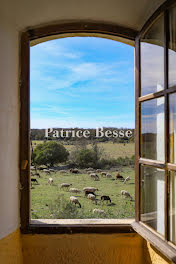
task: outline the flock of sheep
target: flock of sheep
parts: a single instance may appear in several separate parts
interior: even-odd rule
[[[96,191],[98,191],[98,188],[90,187],[84,187],[82,191],[79,189],[74,187],[73,188],[71,183],[62,183],[60,187],[62,189],[74,194],[78,194],[83,192],[85,197],[96,204],[97,206],[98,202]],[[92,179],[95,181],[99,181],[101,178],[99,177],[113,178],[111,174],[106,172],[99,169],[95,170],[92,168],[88,168],[87,167],[86,172],[90,177]],[[118,172],[116,172],[116,174],[115,179],[118,180],[123,181],[124,184],[131,180],[129,176],[125,178]],[[70,196],[70,203],[72,203],[76,205],[80,208],[81,208],[81,204],[76,196]],[[111,203],[111,199],[109,195],[104,195],[103,193],[100,198],[100,202],[104,202],[104,201]],[[132,197],[129,192],[125,190],[121,190],[121,195],[125,197],[130,199],[130,201],[132,201]],[[48,175],[52,173],[56,173],[56,170],[52,169],[42,169],[42,171]],[[93,208],[93,213],[106,215],[104,210],[96,208],[94,210]],[[34,171],[33,173],[34,169],[33,167],[31,171],[31,176],[36,176],[40,177],[40,175],[35,169],[35,174]],[[77,174],[81,172],[79,170],[74,168],[75,169],[70,169],[70,173]],[[53,185],[55,180],[51,177],[49,177],[48,182],[49,185]],[[37,179],[31,177],[31,187],[33,182],[38,183]],[[68,173],[68,171],[66,170],[59,170],[60,173]]]

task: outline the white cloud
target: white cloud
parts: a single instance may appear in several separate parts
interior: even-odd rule
[[[49,42],[45,42],[40,44],[40,48],[44,50],[46,52],[51,56],[55,56],[60,57],[60,56],[65,57],[70,59],[74,59],[79,58],[81,57],[81,53],[79,52],[71,52],[69,51],[65,48],[57,43],[52,41],[47,41]]]

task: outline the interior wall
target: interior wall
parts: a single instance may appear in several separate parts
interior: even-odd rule
[[[0,240],[0,263],[3,264],[22,264],[23,262],[22,250],[21,237],[20,230],[17,230]]]
[[[145,264],[172,264],[172,262],[167,259],[151,245],[148,241],[144,240],[144,252]]]
[[[24,263],[26,264],[37,263],[54,264],[58,263],[67,264],[71,263],[82,264],[118,264],[116,263],[125,264],[129,263],[132,264],[143,264],[143,239],[139,235],[135,234],[114,234],[110,235],[92,234],[73,234],[71,235],[23,235],[22,238]]]
[[[0,18],[0,239],[17,229],[19,226],[19,194],[18,190],[19,174],[18,166],[19,162],[18,158],[19,136],[19,104],[18,81],[18,63],[19,59],[18,52],[19,48],[18,34],[15,25],[12,21],[8,20],[1,13]]]

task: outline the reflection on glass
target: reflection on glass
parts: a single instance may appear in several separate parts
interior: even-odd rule
[[[176,94],[174,93],[169,95],[169,145],[170,143],[169,161],[172,163],[176,163],[176,130]]]
[[[176,85],[176,63],[175,65],[176,57],[176,7],[175,7],[170,10],[170,17],[169,22],[170,26],[169,39],[170,39],[169,44],[169,88],[170,88]]]
[[[165,230],[164,226],[165,219],[164,221],[165,204],[164,202],[165,198],[165,184],[164,179],[165,175],[164,170],[146,166],[142,166],[141,169],[141,221],[148,225],[163,235],[164,235],[164,230]]]
[[[164,97],[160,97],[162,98],[155,99],[141,103],[141,157],[151,159],[162,161],[164,161],[164,148],[165,150],[164,143]]]
[[[157,92],[161,90],[163,90],[164,84],[164,25],[163,21],[164,21],[163,17],[164,16],[160,17],[146,33],[141,41],[141,96],[151,93]]]
[[[176,199],[176,172],[170,172],[170,240],[174,243],[176,243],[176,205],[175,207]]]

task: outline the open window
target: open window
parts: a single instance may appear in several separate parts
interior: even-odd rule
[[[59,224],[67,222],[80,223],[109,223],[113,224],[125,221],[130,223],[135,215],[135,182],[134,159],[134,127],[135,123],[134,106],[134,47],[113,40],[89,36],[91,37],[75,37],[61,38],[34,45],[31,40],[30,55],[30,107],[31,135],[30,139],[31,151],[31,172],[30,204],[31,222],[37,224],[54,222]]]
[[[175,117],[175,91],[176,93],[175,78],[176,74],[175,67],[175,24],[176,8],[173,6],[161,12],[156,13],[143,29],[136,40],[136,110],[136,135],[137,133],[136,143],[136,223],[133,224],[134,229],[146,238],[160,250],[162,249],[163,253],[174,256],[172,249],[163,246],[162,241],[168,241],[168,246],[171,242],[175,245],[175,198],[175,172],[176,168],[175,163]]]
[[[135,213],[135,207],[134,148],[134,67],[134,48],[130,46],[133,42],[136,33],[132,30],[125,29],[90,23],[85,24],[75,23],[30,30],[22,35],[21,46],[21,137],[21,149],[20,153],[21,169],[21,223],[23,232],[52,232],[56,233],[71,232],[133,232],[131,226]],[[49,144],[60,149],[60,143],[64,149],[64,153],[72,157],[66,165],[64,160],[56,162],[52,160],[40,164],[42,156],[38,153],[44,150],[48,160],[50,156]],[[46,107],[46,101],[50,99],[49,113],[56,111],[59,117],[61,122],[53,124],[40,123],[44,116],[36,111],[37,107],[41,109],[42,97],[46,98],[42,110]],[[71,119],[63,118],[61,108],[57,109],[64,102],[62,93],[69,104],[67,108],[70,113]],[[42,64],[42,70],[38,68],[36,80],[34,73],[35,69],[34,61],[38,61],[38,64]],[[57,82],[54,89],[50,81],[55,71]],[[80,125],[74,117],[75,110],[82,117]],[[120,104],[123,109],[127,108],[127,112],[120,118]],[[68,45],[77,47],[77,53],[72,52],[68,49]],[[54,61],[44,62],[42,57],[54,58]],[[71,76],[74,87],[68,85],[68,77]],[[64,65],[62,54],[65,50],[66,63]],[[95,196],[95,200],[90,200],[88,196]],[[91,63],[91,54],[96,63]],[[45,89],[49,82],[49,93]],[[34,129],[30,131],[30,120]],[[38,131],[34,128],[42,128],[47,129]],[[113,40],[122,41],[129,46]],[[104,147],[106,156],[102,156]],[[119,84],[117,76],[122,79]],[[127,106],[121,101],[128,102]],[[128,35],[126,41],[124,33]],[[127,93],[132,96],[126,98]],[[88,186],[92,190],[85,190]],[[75,38],[62,38],[75,36]],[[107,40],[103,38],[111,38],[112,40]],[[90,79],[94,77],[94,83]],[[67,121],[63,127],[63,121]],[[82,51],[88,50],[86,54]],[[100,113],[98,117],[96,110]],[[52,45],[56,45],[55,50]],[[129,79],[125,79],[127,74]],[[57,86],[61,87],[57,91]],[[128,60],[126,65],[125,58]],[[58,61],[58,52],[60,56]],[[99,80],[96,79],[99,74]]]
[[[72,232],[132,232],[136,231],[170,259],[175,262],[176,226],[176,210],[175,206],[176,192],[176,169],[175,138],[176,122],[175,118],[176,110],[175,104],[176,100],[176,69],[175,65],[176,53],[176,29],[175,25],[176,7],[169,4],[174,1],[168,1],[158,9],[144,26],[140,33],[131,30],[113,26],[90,23],[74,23],[62,25],[58,25],[30,30],[22,34],[21,43],[21,71],[20,86],[21,108],[20,131],[20,165],[21,197],[21,226],[22,232],[55,233]],[[30,40],[40,44],[42,38],[48,40],[53,36],[66,36],[71,33],[76,34],[83,34],[91,33],[95,36],[111,37],[129,44],[135,44],[135,53],[136,57],[135,66],[135,114],[136,118],[135,129],[135,201],[136,205],[135,210],[136,216],[133,224],[127,221],[112,223],[105,222],[81,224],[81,223],[74,225],[65,221],[60,225],[53,223],[49,226],[43,223],[39,226],[30,222],[30,189],[31,185],[30,180],[30,137],[29,133],[30,111],[29,112],[30,84],[29,54]]]

